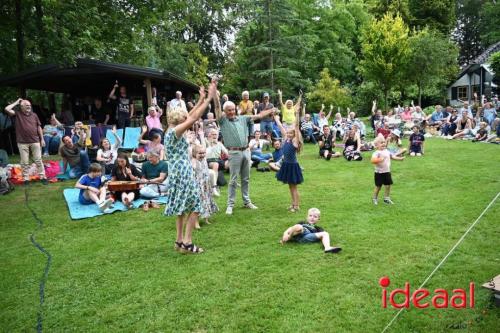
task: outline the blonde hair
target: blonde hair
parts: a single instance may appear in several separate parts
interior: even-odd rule
[[[316,213],[316,214],[320,215],[321,213],[319,209],[314,207],[312,209],[311,207],[308,211],[308,214]]]
[[[188,114],[188,113],[184,108],[180,107],[175,107],[177,108],[172,109],[168,112],[167,119],[169,124],[178,125],[181,121],[182,118],[186,118]]]
[[[196,154],[201,150],[207,149],[203,146],[199,144],[193,144],[192,147],[192,151],[191,153],[192,157],[196,158]]]
[[[376,145],[383,141],[387,141],[386,140],[382,134],[380,134],[374,139],[373,144]]]

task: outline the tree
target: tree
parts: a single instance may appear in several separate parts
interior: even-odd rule
[[[409,0],[410,22],[410,26],[419,30],[427,27],[439,31],[445,35],[448,35],[451,31],[455,24],[455,0]]]
[[[489,1],[482,6],[480,13],[480,21],[479,25],[481,41],[483,47],[486,48],[495,43],[500,41],[500,3],[497,1]]]
[[[328,69],[324,68],[320,74],[320,78],[316,84],[307,95],[308,101],[309,99],[308,106],[312,109],[319,110],[321,104],[332,105],[336,107],[346,108],[350,106],[352,102],[349,89],[341,87],[339,80],[331,77]]]
[[[373,19],[370,25],[362,32],[362,59],[360,62],[359,68],[365,80],[376,82],[384,95],[384,107],[388,109],[388,94],[392,87],[397,86],[403,78],[403,72],[406,67],[410,53],[408,34],[408,29],[399,15],[395,16],[387,14],[380,20]]]
[[[485,0],[457,0],[457,7],[456,11],[457,15],[457,25],[453,33],[453,38],[459,46],[460,52],[459,61],[460,65],[466,65],[485,50],[480,39],[480,30],[479,25],[481,8]]]
[[[437,32],[427,28],[421,31],[415,33],[409,39],[411,50],[407,65],[406,77],[417,86],[418,92],[418,104],[421,105],[422,93],[424,89],[432,87],[444,87],[448,82],[448,78],[452,77],[458,73],[458,67],[457,62],[458,50],[456,46]]]
[[[497,53],[492,54],[489,59],[488,61],[494,73],[494,81],[498,84],[500,84],[500,52],[495,52]]]

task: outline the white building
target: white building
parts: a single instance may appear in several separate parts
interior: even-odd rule
[[[493,78],[494,74],[487,63],[488,58],[494,53],[500,50],[500,41],[490,47],[483,53],[477,57],[469,64],[462,69],[456,81],[449,86],[448,91],[448,95],[449,105],[460,105],[463,101],[467,101],[471,104],[474,99],[474,92],[479,96],[484,95],[487,97],[491,97],[491,95],[497,91],[497,85],[493,83]]]

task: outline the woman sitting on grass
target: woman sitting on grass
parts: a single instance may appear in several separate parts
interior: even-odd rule
[[[262,150],[264,146],[269,146],[270,142],[267,140],[261,139],[261,133],[258,129],[254,133],[254,139],[250,140],[249,144],[249,148],[251,152],[251,157],[252,161],[259,163],[260,162],[268,163],[271,158],[272,158],[272,154],[268,153],[263,153]]]
[[[357,126],[353,125],[352,129],[347,132],[343,140],[344,148],[343,154],[345,158],[349,161],[361,161],[362,157],[360,152],[361,146],[361,140],[358,131]]]
[[[138,181],[141,179],[142,175],[135,166],[129,163],[128,155],[125,153],[120,153],[116,159],[116,163],[112,171],[112,181]],[[122,191],[118,191],[114,192],[115,200],[121,200],[127,208],[131,208],[133,200],[139,197],[139,190],[129,191],[130,192]]]
[[[469,111],[465,110],[462,113],[462,117],[458,119],[457,123],[457,127],[456,134],[451,137],[450,139],[464,138],[468,138],[469,136],[471,139],[474,135],[472,129],[472,121],[468,116],[468,112]]]
[[[99,150],[97,151],[97,155],[96,160],[100,163],[103,168],[103,172],[106,174],[110,174],[112,172],[118,153],[118,149],[121,145],[121,139],[117,136],[116,131],[116,127],[113,125],[112,132],[115,138],[115,144],[111,145],[108,139],[106,138],[101,139],[99,146]]]
[[[147,126],[143,126],[142,129],[141,137],[139,140],[140,144],[146,145],[145,146],[145,151],[148,152],[152,151],[159,155],[160,156],[160,160],[164,160],[165,158],[165,154],[164,147],[161,142],[161,134],[157,132],[153,132],[150,134],[151,140],[144,139],[144,136],[147,134],[148,128]]]

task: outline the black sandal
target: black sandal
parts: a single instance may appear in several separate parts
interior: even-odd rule
[[[205,251],[201,248],[191,243],[192,244],[182,244],[181,248],[182,250],[182,252],[192,254],[199,254],[204,252]]]
[[[180,242],[175,241],[174,244],[174,250],[179,251],[182,249],[183,245],[183,244],[184,243]]]

